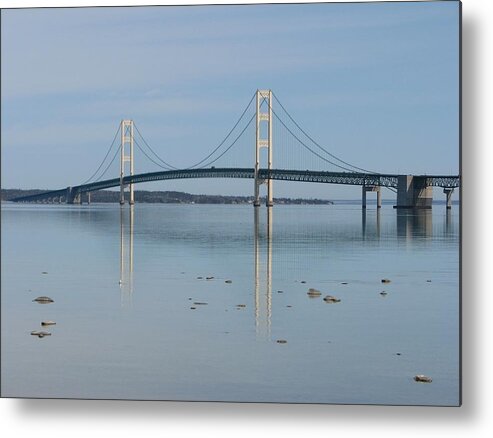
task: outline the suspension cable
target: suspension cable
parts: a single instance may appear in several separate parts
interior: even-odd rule
[[[121,145],[120,145],[115,152],[112,159],[103,172],[103,173],[99,176],[100,177],[93,182],[97,182],[100,181],[114,161],[118,153],[121,149]]]
[[[166,167],[162,165],[157,162],[146,153],[144,149],[140,146],[139,142],[134,138],[134,142],[137,146],[140,151],[152,162],[163,169],[168,170],[178,170],[178,168],[173,167],[173,169],[169,168],[171,167]]]
[[[99,171],[103,165],[110,152],[113,147],[115,141],[121,128],[121,127],[120,123],[116,132],[112,142],[105,156],[99,166],[93,174],[86,180],[81,184],[83,185],[87,183],[92,180]]]
[[[254,93],[241,115],[234,125],[228,133],[216,148],[208,155],[205,158],[191,166],[186,169],[190,169],[198,166],[212,156],[225,142],[226,141],[243,118],[245,114],[250,106],[256,95],[256,93]],[[234,142],[236,142],[239,137],[237,137]],[[249,121],[247,125],[251,122]],[[225,154],[221,154],[220,156],[221,156]],[[244,131],[243,129],[242,134]]]
[[[237,141],[242,135],[250,125],[256,116],[256,114],[253,114],[253,115],[240,133],[235,139],[229,147],[225,150],[216,158],[200,167],[201,168],[205,168],[217,161],[235,145]]]
[[[134,121],[134,127],[136,128],[137,132],[144,143],[157,159],[161,161],[168,169],[172,169],[177,170],[178,168],[168,163],[161,158],[151,147],[146,141],[142,134],[140,132],[137,126]],[[134,136],[134,141],[136,141],[135,138]],[[163,167],[159,165],[158,163],[159,167]],[[139,149],[143,150],[139,147]],[[150,160],[154,162],[152,159]]]
[[[312,149],[307,145],[297,136],[293,133],[279,117],[275,111],[271,108],[270,109],[278,120],[299,143],[313,154],[317,156],[324,161],[346,171],[354,173],[354,170],[337,164],[325,158]]]
[[[289,118],[304,135],[314,144],[320,149],[326,153],[333,158],[348,166],[366,173],[377,173],[372,171],[358,167],[347,162],[339,158],[328,151],[324,148],[311,137],[293,118],[285,108],[277,97],[274,93],[272,93],[276,101],[280,106]]]
[[[242,120],[250,106],[255,97],[256,93],[255,92],[246,106],[242,113],[236,122],[230,130],[217,147],[212,150],[208,155],[198,162],[190,166],[183,168],[186,169],[190,169],[194,168],[198,166],[208,159],[221,148]],[[153,149],[146,141],[143,136],[134,122],[134,125],[140,137],[148,148],[157,159],[170,169],[178,170],[179,168],[172,165],[163,160]],[[149,159],[163,169],[164,167],[157,163],[146,154],[145,153],[142,148],[139,148]],[[221,156],[225,154],[221,154]]]

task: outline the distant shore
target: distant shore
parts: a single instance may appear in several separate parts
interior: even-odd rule
[[[143,191],[137,190],[134,192],[136,202],[141,203],[168,204],[253,204],[253,196],[230,196],[216,195],[192,194],[184,192],[170,191]],[[275,205],[330,205],[337,204],[342,205],[346,204],[350,205],[361,203],[361,199],[343,199],[327,200],[315,198],[274,198]],[[34,189],[1,189],[1,201],[6,202],[20,196],[27,196],[45,192],[50,190]],[[119,191],[102,190],[91,193],[91,203],[119,203]],[[395,199],[382,199],[384,205],[395,204]],[[434,199],[432,204],[439,205],[446,204],[443,199]],[[370,205],[377,203],[375,199],[370,199],[366,202]],[[460,205],[460,200],[453,200],[451,205]],[[265,198],[262,198],[262,203],[265,203]]]
[[[149,191],[135,190],[134,194],[136,203],[158,203],[181,204],[253,204],[253,196],[230,196],[216,195],[192,194],[184,192],[170,191]],[[300,205],[332,205],[334,202],[330,200],[307,198],[274,198],[275,204]],[[98,203],[118,203],[120,195],[118,191],[103,190],[91,192],[91,202]],[[32,189],[27,190],[17,189],[1,189],[1,201],[9,201],[17,197],[37,194],[45,192],[50,190]]]

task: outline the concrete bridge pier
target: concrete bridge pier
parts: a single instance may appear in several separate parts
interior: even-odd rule
[[[66,196],[65,196],[67,205],[68,204],[74,204],[74,201],[75,195],[73,192],[73,191],[72,187],[68,186],[66,190]]]
[[[71,187],[67,187],[66,192],[66,196],[65,196],[67,205],[68,204],[81,204],[81,193],[77,192]]]
[[[372,185],[363,185],[362,188],[362,208],[365,209],[367,205],[366,200],[366,192],[376,192],[377,194],[377,209],[381,208],[382,203],[381,196],[381,188],[380,186]]]
[[[446,207],[447,209],[451,209],[451,196],[454,190],[453,188],[444,188],[442,192],[446,194]]]
[[[433,189],[429,182],[429,178],[425,176],[402,175],[398,175],[397,200],[397,204],[394,208],[432,209]]]

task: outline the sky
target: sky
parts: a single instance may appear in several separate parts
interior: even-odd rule
[[[184,168],[202,159],[218,145],[238,119],[256,89],[271,89],[298,124],[320,145],[346,162],[382,173],[417,174],[459,174],[459,3],[454,1],[433,2],[219,6],[22,9],[1,10],[1,188],[31,188],[54,189],[80,184],[94,174],[109,148],[121,119],[133,119],[149,145],[168,163]],[[253,180],[197,180],[139,184],[135,189],[188,191],[192,193],[252,195]],[[274,196],[338,199],[360,198],[361,187],[302,183],[274,182]],[[247,130],[238,145],[244,167],[253,167],[255,154],[254,130]],[[136,150],[135,173],[162,170]],[[273,130],[275,158],[283,151],[285,134]],[[119,171],[116,160],[105,177],[117,177]],[[384,199],[396,196],[384,190]],[[282,112],[274,100],[272,109]]]

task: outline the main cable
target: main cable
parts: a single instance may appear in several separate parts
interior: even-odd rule
[[[100,177],[93,182],[97,182],[100,181],[103,176],[105,175],[109,168],[111,166],[115,159],[118,153],[121,149],[121,145],[120,145],[115,152],[115,153],[112,159],[103,172],[103,173],[99,176]]]
[[[241,115],[237,121],[231,129],[226,136],[216,148],[208,155],[203,159],[197,163],[187,168],[187,169],[191,169],[198,166],[199,165],[205,161],[215,153],[225,142],[226,141],[243,118],[245,114],[250,106],[256,95],[256,93],[254,93],[251,98]],[[217,161],[217,159],[221,157],[221,156],[225,154],[223,153],[215,160],[213,161]],[[234,142],[233,144],[237,141],[239,137],[237,137]],[[244,129],[240,135],[244,132]],[[250,120],[247,125],[249,124],[251,120]],[[229,147],[227,150],[231,149]]]
[[[256,93],[255,92],[246,106],[242,113],[236,122],[230,130],[217,147],[213,149],[210,153],[201,160],[190,166],[182,168],[184,169],[192,169],[198,166],[208,159],[221,148],[236,128],[240,123],[248,110],[251,104],[255,97]],[[144,143],[154,156],[170,170],[179,170],[180,168],[174,166],[162,159],[147,142],[139,130],[137,126],[134,121],[134,125],[138,134]],[[157,164],[160,168],[165,168],[147,155],[140,146],[139,148],[153,163]],[[224,153],[218,157],[215,161],[220,157],[224,155]],[[234,140],[236,142],[238,138]],[[226,149],[229,150],[230,148]]]
[[[299,143],[313,154],[315,155],[324,161],[346,171],[354,173],[354,170],[337,164],[327,159],[316,152],[307,145],[297,136],[296,136],[279,117],[275,111],[274,111],[271,106],[270,109],[273,113],[274,115],[279,121],[287,130]],[[269,101],[269,105],[270,107],[270,103]]]
[[[285,108],[277,97],[274,93],[272,93],[276,101],[280,106],[289,118],[295,125],[313,144],[333,158],[342,163],[352,168],[362,171],[366,173],[376,173],[376,172],[361,168],[357,166],[351,164],[343,160],[329,152],[318,143],[299,125]]]
[[[152,162],[158,166],[166,170],[178,170],[178,168],[175,168],[171,169],[171,168],[166,166],[166,167],[160,164],[150,157],[140,145],[138,141],[134,138],[134,142],[137,146],[140,151]]]
[[[83,185],[87,183],[93,179],[99,171],[103,165],[110,152],[113,147],[115,141],[121,129],[121,125],[119,124],[116,132],[112,142],[105,156],[96,171],[85,181],[80,185]],[[101,178],[102,177],[100,177],[97,181]]]
[[[161,158],[151,147],[146,141],[142,134],[140,132],[137,126],[134,121],[134,127],[136,128],[137,132],[144,143],[153,154],[159,160],[166,166],[167,166],[168,170],[177,170],[178,168],[168,163]],[[153,160],[139,147],[144,154],[152,161],[155,163],[155,161]],[[135,138],[134,136],[134,141],[136,142]],[[157,164],[161,167],[164,168],[164,167]]]
[[[253,115],[247,123],[243,129],[230,146],[219,155],[218,157],[202,166],[199,168],[205,168],[217,161],[219,159],[226,153],[235,145],[238,140],[250,125],[256,116],[256,114],[253,114]]]

